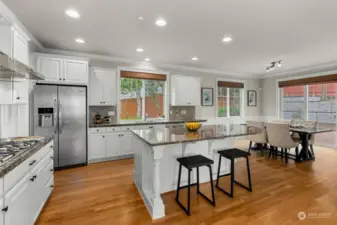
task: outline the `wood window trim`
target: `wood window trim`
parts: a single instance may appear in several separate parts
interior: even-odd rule
[[[281,81],[278,84],[280,89],[281,88],[293,86],[298,86],[314,84],[327,83],[337,83],[337,74],[330,74],[332,75],[327,75],[321,76],[304,78],[300,79],[291,80]]]
[[[121,71],[120,74],[121,78],[127,78],[138,79],[155,80],[162,81],[166,81],[167,77],[166,75],[161,74],[149,73],[141,72],[125,71]]]
[[[236,88],[244,88],[244,83],[236,82],[222,81],[218,81],[217,83],[218,87]]]

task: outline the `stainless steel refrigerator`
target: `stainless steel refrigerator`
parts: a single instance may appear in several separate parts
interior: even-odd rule
[[[34,88],[33,101],[34,109],[34,135],[40,136],[53,135],[54,137],[54,168],[60,168],[78,166],[87,164],[87,88],[83,86],[50,85],[46,84],[37,84]]]

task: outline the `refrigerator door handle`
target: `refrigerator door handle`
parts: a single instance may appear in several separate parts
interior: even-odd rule
[[[62,108],[59,100],[58,102],[59,116],[58,115],[59,124],[58,122],[59,126],[59,134],[62,134],[63,125],[62,122],[63,124],[62,117]]]
[[[54,116],[53,114],[54,118],[53,122],[54,130],[54,134],[57,134],[58,121],[57,106],[57,99],[54,99]]]

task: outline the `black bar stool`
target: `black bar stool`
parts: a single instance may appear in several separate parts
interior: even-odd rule
[[[232,198],[233,198],[234,194],[234,183],[235,183],[251,192],[252,192],[252,188],[250,172],[249,160],[248,156],[250,156],[249,152],[244,151],[234,148],[235,149],[222,150],[218,151],[219,155],[219,159],[218,170],[216,185],[215,186],[220,190]],[[234,162],[236,158],[246,158],[248,177],[248,179],[249,187],[246,186],[240,183],[234,179]],[[230,173],[222,175],[220,175],[221,159],[223,157],[224,157],[230,160],[231,160],[231,169]],[[219,186],[219,178],[226,176],[231,176],[231,189],[230,193],[229,193]]]
[[[211,165],[214,163],[213,160],[207,158],[201,155],[196,155],[192,156],[179,158],[176,160],[180,163],[179,168],[178,180],[176,196],[176,201],[181,208],[190,216],[190,187],[193,185],[197,185],[197,194],[199,194],[203,197],[214,206],[215,206],[214,190],[213,185],[212,174],[212,170]],[[199,187],[199,167],[202,167],[200,166],[205,166],[209,167],[210,177],[210,182],[212,193],[212,201],[202,193],[200,192]],[[188,189],[188,204],[187,209],[180,203],[179,198],[179,190],[187,187]],[[186,186],[180,187],[181,174],[182,166],[184,166],[188,171],[188,185]],[[193,168],[197,168],[197,183],[191,184],[191,173]]]

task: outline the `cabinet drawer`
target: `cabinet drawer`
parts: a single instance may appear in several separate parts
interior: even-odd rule
[[[106,132],[106,128],[89,128],[89,133],[93,133],[91,134],[96,133],[105,133]]]
[[[105,129],[107,130],[105,131],[110,132],[119,132],[120,131],[120,127],[109,127]]]

